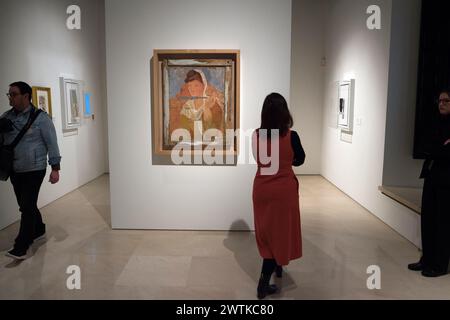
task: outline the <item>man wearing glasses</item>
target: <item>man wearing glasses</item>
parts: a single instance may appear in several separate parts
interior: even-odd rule
[[[22,260],[26,259],[28,249],[32,243],[45,237],[46,229],[37,205],[40,188],[46,173],[48,155],[48,162],[52,169],[49,180],[50,183],[55,184],[59,181],[59,174],[61,157],[58,146],[55,128],[50,117],[45,112],[38,115],[32,125],[14,149],[13,171],[10,177],[21,213],[20,230],[13,248],[5,254],[15,259]],[[31,102],[32,88],[24,82],[16,82],[11,84],[7,96],[12,109],[3,114],[0,119],[7,119],[11,124],[11,130],[0,134],[0,143],[7,145],[11,144],[22,129],[37,110]]]

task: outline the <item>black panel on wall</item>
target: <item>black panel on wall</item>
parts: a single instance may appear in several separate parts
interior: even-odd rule
[[[422,0],[422,12],[420,50],[418,74],[418,84],[416,114],[415,126],[414,149],[414,159],[424,159],[424,146],[427,142],[425,137],[432,127],[435,119],[438,115],[438,106],[437,102],[439,91],[444,88],[450,86],[450,0]]]

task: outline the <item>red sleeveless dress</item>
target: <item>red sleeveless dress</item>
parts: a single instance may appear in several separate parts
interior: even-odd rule
[[[292,166],[294,155],[291,144],[291,132],[290,131],[283,137],[279,137],[279,169],[275,174],[269,175],[261,175],[261,168],[271,166],[262,164],[259,157],[259,147],[264,148],[264,144],[255,142],[260,135],[256,132],[253,136],[253,151],[258,165],[258,169],[254,180],[253,191],[253,202],[256,239],[260,255],[265,259],[275,259],[278,265],[288,265],[290,260],[299,259],[302,255],[302,248],[300,214],[299,201],[299,186],[298,181],[293,171]],[[267,139],[267,151],[262,153],[270,155],[270,139]]]

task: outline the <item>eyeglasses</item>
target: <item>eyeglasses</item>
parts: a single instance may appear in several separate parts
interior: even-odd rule
[[[440,104],[442,103],[445,104],[449,104],[450,103],[450,99],[439,99],[436,101]]]
[[[15,98],[15,97],[23,94],[20,93],[6,93],[6,96],[9,98]]]

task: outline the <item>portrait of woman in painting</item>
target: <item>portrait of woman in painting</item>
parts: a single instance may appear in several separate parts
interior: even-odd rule
[[[192,69],[187,72],[184,82],[176,96],[169,99],[169,110],[170,114],[169,123],[169,137],[175,129],[185,129],[189,131],[191,137],[191,141],[195,141],[194,138],[200,139],[205,131],[209,129],[216,129],[220,131],[224,134],[224,103],[225,105],[224,93],[219,90],[212,85],[208,83],[204,73],[198,69]]]
[[[80,117],[80,112],[78,104],[77,90],[70,90],[70,100],[71,112],[71,116],[73,121],[77,121]]]
[[[38,108],[46,112],[48,112],[47,103],[46,97],[42,95],[39,95],[38,100]]]

